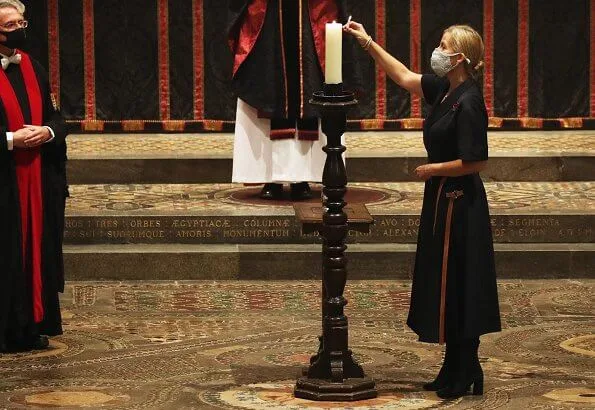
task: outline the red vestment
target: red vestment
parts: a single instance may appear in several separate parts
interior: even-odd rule
[[[41,156],[40,147],[29,149],[14,148],[21,220],[21,241],[23,261],[23,268],[26,274],[31,275],[33,310],[34,321],[39,324],[44,318],[43,298],[42,267],[43,206],[41,168]],[[31,125],[42,125],[43,106],[41,93],[39,84],[29,56],[19,51],[22,57],[20,67],[24,80],[31,112]],[[24,127],[24,118],[22,110],[14,90],[4,70],[0,70],[0,98],[5,108],[8,124],[8,130],[14,132]]]

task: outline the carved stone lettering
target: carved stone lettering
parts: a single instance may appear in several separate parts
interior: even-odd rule
[[[210,238],[213,236],[213,232],[210,230],[179,230],[175,231],[175,237],[178,238]]]
[[[223,230],[223,238],[275,238],[290,237],[290,231],[286,229],[232,229],[228,230]]]
[[[161,230],[109,230],[106,233],[107,238],[120,239],[156,239],[165,237],[165,231]]]
[[[290,219],[248,219],[243,222],[243,226],[248,228],[286,228],[290,227]]]
[[[290,216],[231,216],[227,217],[215,216],[137,216],[107,217],[81,216],[67,217],[65,221],[64,244],[157,243],[311,243],[320,243],[320,236],[318,232],[303,234],[300,224]],[[500,243],[545,242],[549,243],[564,242],[576,243],[593,241],[593,215],[529,215],[495,214],[490,219],[494,241]],[[369,233],[360,232],[353,229],[349,230],[347,238],[349,243],[416,243],[421,219],[415,215],[377,215]]]

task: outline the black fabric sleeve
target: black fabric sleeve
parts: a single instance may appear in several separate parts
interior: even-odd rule
[[[457,117],[456,133],[457,137],[457,151],[459,158],[465,161],[482,161],[488,159],[488,152],[487,133],[488,119],[485,105],[481,97],[474,95],[469,98],[465,98],[460,102],[459,111]]]
[[[65,140],[68,133],[68,128],[59,110],[55,107],[52,100],[48,77],[44,68],[36,61],[32,60],[39,82],[42,94],[43,102],[43,125],[51,128],[55,136],[53,140],[47,143],[61,146],[65,144]]]
[[[422,90],[424,99],[428,104],[433,105],[436,99],[442,90],[448,87],[449,82],[446,78],[440,77],[434,74],[423,74],[421,80]]]
[[[46,102],[44,100],[44,126],[50,127],[54,133],[55,137],[49,144],[64,145],[66,137],[68,134],[68,128],[63,118],[58,110],[54,108],[50,95],[51,94],[47,94]]]
[[[237,40],[241,21],[244,14],[249,5],[250,1],[248,0],[229,0],[228,6],[227,23],[226,31],[228,42]],[[235,49],[230,51],[235,52]]]
[[[0,126],[0,155],[5,156],[8,151],[8,142],[6,134],[8,130],[5,126]]]

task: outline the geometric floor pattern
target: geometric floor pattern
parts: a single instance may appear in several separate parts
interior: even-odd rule
[[[96,134],[70,135],[68,139],[69,147],[69,157],[73,159],[102,158],[231,158],[233,151],[233,134],[210,134]],[[489,131],[488,136],[490,156],[511,156],[572,155],[595,156],[594,131],[531,131],[515,132]],[[368,132],[346,132],[345,137],[346,153],[347,157],[373,156],[377,157],[400,156],[425,156],[421,131],[396,131]]]
[[[67,216],[124,213],[131,215],[147,215],[156,214],[165,215],[178,213],[197,215],[207,215],[211,214],[226,215],[293,214],[292,202],[258,201],[257,196],[260,188],[247,188],[239,184],[97,184],[95,185],[74,185],[70,187],[70,197],[67,203]],[[557,212],[591,214],[595,211],[595,182],[497,182],[485,183],[490,208],[497,213],[520,213]],[[384,183],[349,183],[350,187],[361,190],[370,190],[381,194],[373,201],[367,203],[369,210],[377,214],[404,213],[419,213],[422,203],[424,184],[420,182],[386,182]],[[244,190],[253,190],[255,201],[240,201],[235,199],[235,193]],[[319,185],[313,184],[317,193],[320,189]]]
[[[416,337],[405,325],[410,293],[410,281],[354,281],[348,283],[345,295],[349,301],[346,311],[350,321],[350,347],[368,375],[377,382],[379,398],[352,403],[314,402],[293,398],[292,389],[302,367],[316,350],[320,323],[319,281],[135,282],[70,282],[62,298],[65,334],[51,339],[51,350],[40,353],[0,355],[0,408],[197,409],[414,409],[433,408],[474,409],[578,409],[595,408],[595,280],[511,280],[498,283],[503,331],[482,337],[480,355],[485,375],[485,393],[480,397],[470,396],[453,401],[441,401],[434,393],[422,391],[421,385],[437,373],[442,351],[439,346],[417,342]]]

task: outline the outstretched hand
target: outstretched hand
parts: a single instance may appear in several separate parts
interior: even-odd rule
[[[356,39],[363,48],[370,38],[365,29],[363,25],[357,22],[352,20],[343,26],[343,31],[351,35],[356,38]]]

